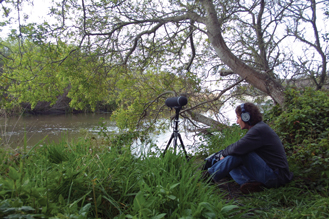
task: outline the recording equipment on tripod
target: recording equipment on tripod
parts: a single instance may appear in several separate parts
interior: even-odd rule
[[[175,97],[167,98],[165,102],[166,106],[171,107],[169,108],[174,108],[181,107],[186,105],[188,101],[186,97],[182,96],[178,96],[180,97]]]
[[[171,108],[175,108],[176,112],[174,120],[174,128],[173,132],[163,153],[163,157],[172,141],[173,140],[174,140],[173,143],[174,150],[176,153],[177,144],[177,140],[181,141],[180,142],[180,144],[185,154],[187,160],[189,160],[189,158],[185,149],[185,147],[180,134],[178,131],[179,113],[179,111],[183,108],[181,107],[186,105],[188,101],[186,97],[182,96],[178,96],[180,97],[175,97],[167,98],[165,102],[166,106],[170,107]]]

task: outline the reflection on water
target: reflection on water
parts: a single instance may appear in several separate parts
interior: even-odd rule
[[[44,143],[53,142],[59,142],[64,138],[65,141],[71,141],[85,136],[86,132],[80,130],[86,130],[90,133],[97,133],[101,121],[104,122],[105,126],[109,132],[118,132],[118,129],[115,124],[109,120],[110,114],[76,114],[72,115],[44,115],[20,117],[12,117],[5,120],[4,118],[0,118],[0,132],[3,144],[5,144],[13,148],[24,146],[24,132],[27,140],[26,146],[31,147],[47,136]],[[170,127],[169,120],[168,121],[168,130],[160,134],[150,133],[150,137],[160,149],[165,149],[168,142],[171,137],[173,131]],[[196,142],[192,135],[188,135],[186,132],[180,131],[183,142],[186,148],[186,151],[191,152],[195,146]],[[149,145],[143,145],[137,140],[133,146],[137,153],[143,152],[143,153],[147,152]],[[173,144],[172,142],[168,147],[172,148]],[[179,145],[176,149],[180,150],[181,146]]]
[[[13,117],[6,119],[0,117],[0,131],[3,142],[13,148],[24,145],[24,133],[26,134],[27,146],[33,146],[47,135],[45,142],[57,142],[63,138],[70,141],[83,136],[81,130],[84,129],[93,132],[97,132],[96,128],[98,127],[102,117],[106,123],[106,127],[108,127],[109,131],[117,131],[117,128],[114,123],[109,121],[109,114],[75,114],[73,115],[43,115],[35,116]]]

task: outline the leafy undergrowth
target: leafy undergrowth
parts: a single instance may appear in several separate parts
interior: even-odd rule
[[[262,192],[245,195],[238,193],[232,198],[227,198],[230,191],[216,185],[207,184],[200,181],[200,165],[196,165],[200,160],[193,159],[188,162],[182,154],[176,155],[169,150],[164,157],[159,156],[147,157],[135,157],[131,154],[129,149],[123,148],[119,150],[93,147],[87,142],[83,141],[76,144],[70,144],[64,143],[36,148],[26,154],[13,154],[7,150],[3,150],[1,154],[0,203],[0,218],[7,218],[329,218],[329,199],[327,193],[328,186],[323,186],[322,192],[311,190],[297,177],[290,183],[284,187],[273,189],[267,189]]]
[[[110,149],[93,147],[87,140],[74,144],[62,143],[35,148],[25,154],[13,154],[7,150],[2,150],[1,154],[0,181],[0,218],[7,218],[219,218],[240,217],[244,212],[244,208],[224,199],[221,195],[215,192],[216,188],[199,181],[200,175],[193,161],[187,162],[184,156],[174,154],[169,150],[164,157],[159,156],[145,157],[134,157],[128,148],[121,148],[117,151],[114,146]]]
[[[293,219],[298,218],[329,218],[329,189],[328,185],[323,185],[321,190],[317,189],[311,189],[309,185],[305,183],[305,179],[301,178],[299,172],[295,172],[295,177],[290,183],[282,187],[267,189],[265,187],[264,191],[250,194],[243,194],[239,189],[239,185],[232,179],[228,177],[222,180],[217,184],[212,184],[212,186],[216,188],[216,193],[225,199],[230,200],[232,204],[239,206],[244,212],[243,214],[234,216],[234,218],[265,218],[263,219],[274,218],[278,219],[285,218]]]
[[[291,169],[299,179],[304,179],[302,183],[311,189],[315,189],[320,192],[325,191],[329,181],[329,129],[328,125],[329,121],[329,90],[315,90],[310,88],[306,88],[301,90],[291,89],[287,89],[286,94],[286,101],[284,110],[276,106],[266,112],[265,117],[267,121],[278,134],[282,140],[286,150],[287,156]]]
[[[262,192],[256,193],[246,196],[241,196],[239,200],[248,211],[246,215],[257,218],[289,218],[293,219],[298,218],[329,218],[329,199],[328,194],[324,196],[311,190],[298,188],[294,185],[299,182],[294,181],[287,186],[274,189],[267,189]]]
[[[329,199],[328,195],[329,175],[329,131],[328,127],[329,117],[329,95],[328,91],[318,91],[308,88],[302,90],[290,89],[286,90],[286,101],[284,110],[277,105],[264,113],[264,119],[276,132],[282,140],[285,148],[290,169],[294,174],[294,180],[287,185],[283,187],[275,189],[268,189],[262,192],[246,196],[234,191],[240,187],[233,186],[228,192],[227,198],[235,200],[234,204],[245,207],[247,210],[243,217],[268,218],[329,218]],[[236,126],[233,126],[221,133],[214,133],[206,138],[204,148],[211,153],[215,152],[226,147],[230,144],[239,140],[244,133]]]
[[[290,168],[294,173],[293,181],[282,187],[248,195],[242,195],[236,186],[234,196],[229,197],[231,191],[222,186],[209,184],[200,181],[200,166],[204,157],[225,147],[241,138],[243,134],[236,125],[219,134],[214,133],[206,138],[200,149],[201,158],[193,158],[188,163],[182,154],[176,155],[169,150],[163,158],[159,151],[150,156],[137,157],[132,154],[129,146],[135,135],[120,135],[112,141],[109,137],[106,142],[107,147],[96,147],[88,140],[82,140],[72,145],[64,142],[55,145],[51,144],[38,148],[33,148],[23,153],[14,153],[3,149],[0,154],[0,218],[115,218],[119,219],[128,218],[236,218],[329,218],[328,176],[329,166],[328,156],[329,152],[328,117],[329,96],[327,92],[305,90],[303,94],[293,91],[287,94],[286,111],[283,112],[274,107],[264,118],[271,125],[282,139],[286,150]]]

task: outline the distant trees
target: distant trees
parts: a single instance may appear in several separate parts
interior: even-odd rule
[[[59,96],[66,92],[68,97],[71,98],[71,106],[77,109],[83,109],[87,106],[94,109],[98,101],[108,98],[109,85],[108,81],[103,79],[103,69],[99,68],[100,60],[90,54],[86,55],[82,53],[78,47],[71,46],[59,41],[55,44],[36,44],[26,39],[21,46],[17,41],[2,41],[0,51],[6,51],[6,48],[10,48],[7,53],[2,65],[1,80],[4,82],[1,90],[2,96],[1,102],[3,108],[11,108],[19,105],[23,103],[30,103],[32,110],[39,101],[45,101],[54,104]]]
[[[29,103],[32,109],[41,101],[50,102],[51,105],[55,104],[59,97],[64,94],[71,99],[70,106],[73,109],[83,110],[88,108],[94,111],[98,103],[110,104],[120,106],[113,116],[116,118],[118,126],[133,128],[137,121],[143,118],[147,115],[152,115],[152,119],[156,119],[159,113],[158,108],[163,107],[163,103],[155,100],[163,95],[164,90],[180,89],[186,82],[180,78],[171,73],[149,69],[148,71],[132,72],[127,68],[123,66],[118,66],[115,68],[108,68],[105,59],[95,54],[87,53],[83,53],[79,47],[68,45],[59,41],[55,44],[37,44],[26,39],[21,47],[17,41],[2,41],[0,48],[4,55],[6,50],[6,57],[3,61],[1,76],[2,84],[0,92],[2,96],[1,100],[2,108],[9,109],[14,107],[18,107],[23,103]],[[198,82],[191,79],[187,83],[191,86],[197,86]]]
[[[23,1],[1,3],[7,19],[3,24],[10,25],[10,12],[19,11],[18,15],[14,17],[18,24],[16,31],[12,32],[11,37],[18,37],[23,43],[27,39],[35,43],[45,45],[50,42],[63,42],[67,45],[76,45],[68,49],[64,57],[55,57],[59,66],[76,66],[71,57],[83,55],[82,67],[77,67],[72,76],[78,85],[72,94],[75,98],[72,103],[82,106],[85,101],[92,105],[96,100],[93,91],[104,97],[110,93],[117,95],[113,98],[122,106],[115,115],[124,114],[130,118],[134,118],[129,127],[136,125],[139,119],[163,109],[163,104],[169,93],[176,95],[183,93],[189,97],[189,104],[183,114],[195,122],[200,122],[209,126],[220,124],[221,120],[202,117],[198,112],[210,110],[217,112],[224,102],[249,94],[270,96],[278,105],[284,103],[285,79],[312,78],[317,89],[321,89],[327,82],[328,34],[323,26],[328,18],[327,2],[314,0],[274,1],[207,0],[193,1],[170,0],[166,1],[96,1],[82,0],[74,1],[55,2],[50,9],[49,20],[41,24],[32,24],[24,23],[22,5],[28,3]],[[89,76],[80,77],[78,73],[82,72],[86,66]],[[101,85],[88,90],[85,86],[92,86],[97,80]],[[41,79],[49,84],[56,79]],[[82,53],[69,52],[69,49]],[[82,90],[89,94],[82,95]]]

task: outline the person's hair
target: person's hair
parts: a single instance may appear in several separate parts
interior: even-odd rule
[[[250,115],[250,121],[247,123],[252,126],[253,126],[259,122],[262,121],[262,114],[261,114],[259,109],[255,104],[248,102],[244,104],[245,113],[246,112],[248,112]],[[240,105],[236,107],[235,111],[237,115],[241,116],[242,112],[241,105]]]

